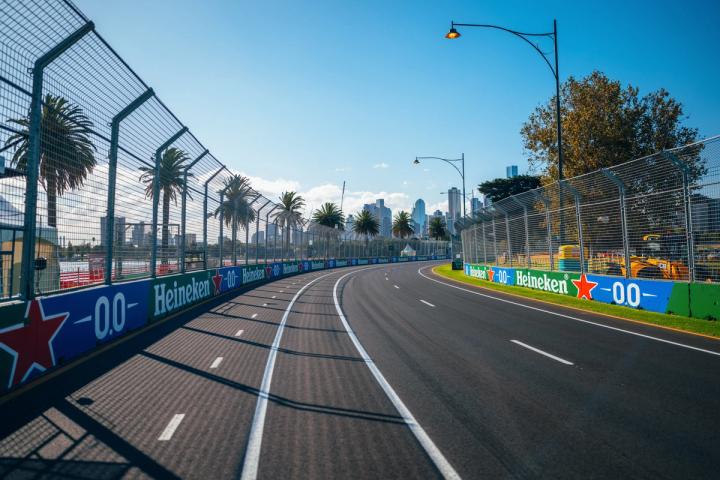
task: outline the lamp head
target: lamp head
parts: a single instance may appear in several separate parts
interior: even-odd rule
[[[453,26],[445,36],[445,38],[450,39],[455,39],[460,37],[461,35]]]
[[[416,156],[416,158],[413,162],[413,164],[418,165],[416,164],[420,164],[420,162],[418,158]]]

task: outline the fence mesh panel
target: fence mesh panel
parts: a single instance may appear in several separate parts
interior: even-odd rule
[[[720,282],[720,137],[713,137],[695,143],[624,163],[610,168],[550,184],[500,201],[480,214],[462,237],[464,252],[488,252],[482,256],[471,255],[465,257],[483,264],[613,275],[634,278],[685,281]]]
[[[69,0],[5,0],[0,3],[0,268],[0,300],[86,286],[228,265],[370,256],[399,256],[406,247],[418,255],[446,255],[448,242],[372,239],[316,224],[298,214],[288,215],[276,199],[267,198],[247,185],[234,184],[238,177],[215,158],[101,36],[90,22]],[[36,185],[29,176],[37,174]]]

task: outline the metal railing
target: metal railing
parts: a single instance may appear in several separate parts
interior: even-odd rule
[[[461,232],[465,262],[500,266],[614,275],[627,277],[706,282],[720,282],[720,137],[713,137],[688,145],[552,184],[501,200],[477,213],[472,223]]]
[[[235,174],[218,160],[97,32],[93,23],[68,0],[27,1],[7,0],[0,3],[0,261],[0,299],[23,298],[74,288],[221,266],[288,260],[372,256],[398,256],[409,243],[418,255],[446,254],[446,242],[392,241],[388,239],[366,239],[296,217],[287,222],[277,215],[283,207],[248,186],[234,189],[229,186]]]

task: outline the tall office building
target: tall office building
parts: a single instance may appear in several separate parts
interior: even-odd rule
[[[471,209],[472,215],[473,217],[477,215],[479,213],[482,206],[479,198],[473,197],[471,200]]]
[[[455,222],[460,219],[462,214],[461,199],[461,193],[458,188],[453,187],[448,190],[448,214],[447,223],[449,232],[453,235],[455,235]]]
[[[115,217],[114,222],[114,230],[115,242],[121,244],[125,244],[125,233],[126,221],[125,217]],[[106,217],[100,217],[100,245],[108,245],[107,238]]]
[[[145,246],[147,240],[147,236],[145,232],[145,223],[146,222],[142,221],[132,226],[131,239],[133,244],[138,247],[142,247]]]
[[[412,219],[415,225],[415,236],[420,237],[424,236],[427,228],[426,220],[425,203],[423,199],[418,199],[415,203],[411,215]]]
[[[377,199],[375,204],[364,204],[363,209],[367,210],[379,221],[379,236],[384,237],[392,237],[392,210],[384,206],[384,199]]]
[[[512,178],[518,176],[518,166],[516,165],[511,165],[506,167],[506,177],[508,178]]]

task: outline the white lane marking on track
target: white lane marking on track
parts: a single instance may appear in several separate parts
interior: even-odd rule
[[[398,289],[401,288],[397,285],[394,285],[393,284],[394,288]]]
[[[339,304],[337,292],[339,283],[346,277],[359,271],[355,270],[340,277],[336,282],[333,289],[333,297],[337,313],[352,342],[375,378],[383,390],[414,435],[443,477],[447,479],[461,479],[459,475],[418,422],[379,370],[362,345],[347,321]]]
[[[270,298],[275,299],[278,297],[275,295],[274,295]]]
[[[212,363],[210,367],[212,369],[214,369],[218,367],[222,361],[223,359],[223,357],[217,357]]]
[[[267,307],[269,305],[267,303],[263,303],[262,305],[263,307]]]
[[[422,299],[420,299],[420,303],[421,302],[431,307],[435,307],[435,305],[433,305],[433,304],[426,301]]]
[[[304,290],[317,281],[333,273],[329,273],[314,278],[298,290],[288,305],[277,329],[275,337],[269,353],[257,401],[249,438],[242,469],[241,480],[253,480],[257,478],[261,447],[268,401],[274,368],[278,349],[289,314],[294,304]]]
[[[282,294],[283,293],[285,293],[283,289],[282,291],[278,292]]]
[[[645,334],[607,325],[600,323],[544,309],[497,297],[457,286],[431,278],[421,272],[422,268],[428,267],[422,267],[417,271],[421,276],[431,281],[453,288],[484,297],[506,303],[545,313],[587,324],[644,338],[668,344],[717,356],[720,356],[720,352],[705,349]]]
[[[167,441],[171,439],[174,433],[185,416],[185,414],[175,414],[170,421],[158,439],[160,441]]]
[[[561,358],[546,352],[514,339],[511,340],[511,342],[521,346],[528,349],[564,364],[569,365],[574,365],[574,363]]]
[[[241,337],[244,332],[244,331],[242,328],[241,330],[237,330],[239,331],[235,334],[235,337]]]
[[[256,318],[258,314],[257,313],[253,313],[255,314],[252,314],[251,319],[255,319]]]

